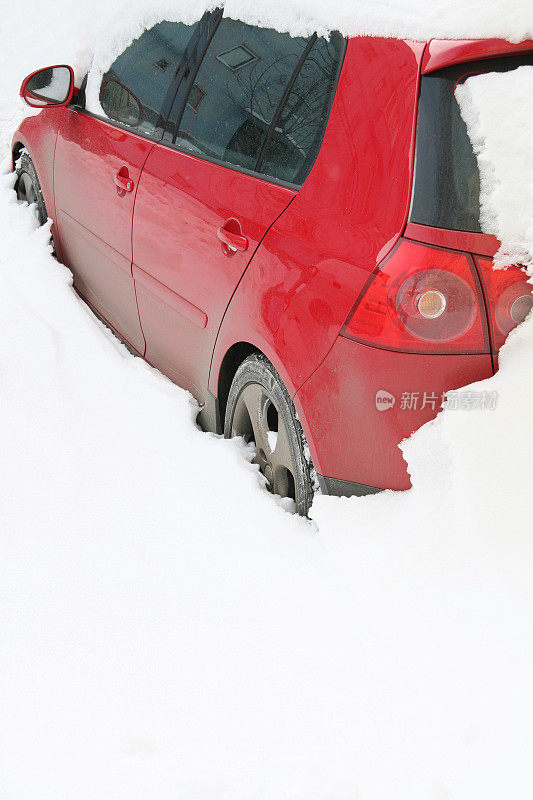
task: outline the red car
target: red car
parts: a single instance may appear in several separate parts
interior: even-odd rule
[[[312,500],[315,474],[324,493],[358,496],[385,488],[406,489],[411,485],[398,443],[440,411],[443,393],[494,374],[499,346],[532,307],[530,289],[520,268],[494,272],[491,263],[499,242],[479,229],[479,169],[453,92],[457,84],[477,72],[509,70],[532,62],[533,41],[512,45],[503,40],[414,42],[380,38],[296,37],[229,19],[214,10],[192,26],[166,21],[141,34],[103,75],[90,74],[76,90],[71,68],[59,65],[32,74],[20,89],[28,103],[47,110],[22,122],[12,141],[19,199],[36,202],[41,222],[50,216],[56,256],[73,271],[76,290],[136,353],[191,392],[202,406],[199,421],[205,429],[254,441],[257,461],[273,493],[292,498],[299,513],[306,514]]]

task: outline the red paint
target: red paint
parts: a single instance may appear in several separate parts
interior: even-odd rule
[[[472,232],[466,232],[432,227],[416,223],[408,222],[405,231],[405,237],[417,241],[429,244],[491,257],[495,255],[500,246],[499,240],[494,235]]]
[[[234,342],[244,340],[256,346],[274,363],[292,395],[322,362],[334,343],[358,295],[378,263],[388,254],[403,231],[409,208],[419,64],[424,46],[367,37],[349,41],[345,60],[323,145],[311,174],[296,197],[269,232],[241,282],[224,319],[215,350],[210,381],[211,393],[218,394],[218,374],[224,355]]]
[[[269,228],[294,197],[294,191],[157,144],[145,164],[137,195],[133,237],[133,258],[139,308],[147,345],[146,358],[172,379],[188,389],[203,403],[205,398],[213,349],[222,318],[234,292],[259,243]],[[220,239],[220,229],[247,241],[247,247],[228,252],[228,244]],[[183,306],[183,301],[195,310],[193,319]]]
[[[159,299],[163,303],[171,307],[180,318],[184,318],[195,326],[201,329],[206,328],[208,321],[207,315],[199,308],[175,292],[171,291],[167,286],[159,281],[150,274],[136,266],[135,269],[135,279],[137,287],[137,294],[141,294],[141,287],[149,291],[154,297]],[[148,314],[142,315],[146,325],[149,325]]]
[[[135,134],[68,107],[63,113],[56,149],[55,170],[55,190],[56,220],[63,259],[74,273],[76,287],[121,336],[139,352],[144,353],[145,345],[140,323],[131,268],[132,256],[132,221],[135,198],[134,187],[138,187],[141,170],[153,146],[152,142]],[[131,191],[126,190],[127,182],[132,182]]]
[[[226,256],[231,257],[235,251],[245,252],[248,248],[249,243],[247,238],[240,233],[230,230],[230,224],[236,225],[240,229],[238,221],[231,219],[222,226],[218,228],[217,233],[218,237],[225,247],[223,247],[223,251]]]
[[[514,44],[502,39],[457,40],[436,40],[429,41],[422,63],[422,74],[424,74],[455,64],[493,57],[514,55],[524,52],[533,50],[533,39]]]
[[[303,386],[295,397],[295,402],[305,430],[314,432],[309,443],[314,464],[320,474],[382,488],[407,489],[410,483],[404,459],[397,445],[423,424],[436,416],[440,408],[443,393],[491,376],[493,372],[490,354],[478,355],[442,355],[406,354],[379,349],[354,342],[341,336],[319,368]],[[380,411],[376,406],[376,393],[386,391],[395,397],[394,407]],[[404,392],[418,401],[416,409],[401,409]]]
[[[325,476],[383,488],[408,489],[409,479],[398,443],[439,411],[443,392],[492,375],[492,355],[502,343],[497,320],[503,324],[524,276],[513,272],[494,277],[491,260],[499,245],[495,237],[406,224],[410,203],[420,74],[457,62],[531,49],[531,42],[514,45],[499,41],[417,43],[366,37],[350,40],[322,147],[308,179],[299,191],[186,154],[69,107],[51,109],[24,121],[15,135],[14,146],[26,145],[39,174],[60,257],[73,270],[76,288],[119,334],[152,363],[204,402],[208,390],[218,397],[221,366],[230,348],[241,341],[254,345],[273,362],[294,399],[318,471]],[[472,309],[471,326],[455,338],[428,343],[392,317],[379,331],[359,316],[373,312],[367,302],[388,303],[388,291],[380,294],[380,283],[388,274],[393,288],[413,272],[437,268],[461,279],[468,288]],[[395,395],[395,405],[382,412],[375,404],[380,389]],[[417,408],[402,408],[402,394],[417,395]],[[399,304],[407,322],[413,309]]]

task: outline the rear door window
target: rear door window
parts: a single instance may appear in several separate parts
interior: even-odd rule
[[[176,22],[161,22],[145,32],[130,45],[115,61],[103,77],[100,87],[99,102],[104,115],[108,118],[145,135],[152,136],[158,123],[167,94],[176,88],[176,84],[179,79],[179,69],[187,47],[197,27]]]
[[[288,83],[299,61],[305,53],[309,40],[278,33],[272,29],[256,28],[231,19],[223,19],[216,32],[191,89],[176,138],[177,145],[196,154],[238,166],[248,170],[254,170],[271,122],[281,101]]]
[[[257,168],[265,174],[296,185],[301,185],[317,157],[324,133],[332,102],[344,48],[344,42],[340,34],[333,34],[329,40],[318,36],[308,55],[294,79],[292,86],[279,110],[279,116],[270,132],[270,136]]]
[[[180,148],[202,157],[253,172],[260,172],[291,184],[302,182],[306,167],[314,161],[324,130],[344,45],[340,36],[334,36],[330,42],[314,36],[306,38],[294,37],[269,29],[253,27],[232,19],[222,19],[192,84],[174,142]]]

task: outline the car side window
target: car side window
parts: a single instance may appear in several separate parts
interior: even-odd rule
[[[192,85],[175,140],[179,147],[195,154],[254,171],[267,138],[270,126],[275,117],[296,69],[306,56],[312,40],[283,34],[271,29],[253,27],[236,20],[222,18]]]
[[[187,46],[197,26],[174,22],[161,22],[145,32],[130,45],[116,60],[103,77],[100,87],[99,98],[102,110],[106,117],[129,127],[145,135],[153,135],[167,94],[176,80],[180,65]]]
[[[292,184],[301,185],[307,176],[318,154],[324,133],[336,86],[337,78],[344,50],[344,41],[340,35],[333,33],[329,40],[318,36],[294,80],[286,99],[280,110],[278,119],[272,129],[258,168],[264,174]]]

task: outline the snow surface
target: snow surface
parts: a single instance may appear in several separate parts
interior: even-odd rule
[[[437,2],[393,0],[338,0],[330,4],[321,0],[271,0],[267,3],[253,3],[248,0],[225,0],[225,15],[247,22],[290,32],[294,35],[307,36],[316,31],[326,36],[331,30],[338,30],[345,35],[376,35],[425,40],[433,38],[448,38],[463,39],[489,37],[500,37],[516,42],[533,37],[533,6],[530,0],[472,0],[465,4],[463,0],[441,0]],[[99,99],[99,90],[102,76],[128,44],[141,34],[144,29],[165,19],[178,19],[189,24],[199,19],[205,10],[222,5],[214,0],[149,0],[132,5],[126,0],[120,0],[97,26],[89,26],[93,32],[92,59],[88,60],[89,52],[87,48],[74,59],[79,82],[92,64],[86,91],[86,106],[95,113],[103,114]]]
[[[520,800],[533,796],[531,761],[533,694],[531,480],[533,369],[533,319],[528,320],[508,338],[497,376],[471,388],[500,392],[496,411],[445,411],[403,445],[415,488],[358,499],[316,498],[312,524],[283,512],[263,490],[243,445],[200,433],[193,424],[195,409],[189,396],[125,350],[74,295],[69,272],[53,260],[32,210],[16,204],[12,175],[2,174],[0,180],[0,793],[2,800],[310,800]],[[22,109],[15,98],[22,76],[37,66],[75,61],[94,29],[112,13],[104,2],[51,3],[44,20],[39,2],[28,0],[22,25],[16,8],[3,9],[0,81],[0,132],[3,154]],[[477,21],[476,33],[523,34],[530,14],[527,5],[467,5],[423,3],[352,4],[365,25],[420,25],[455,34]],[[488,112],[489,92],[470,78],[475,140],[497,176],[503,152],[492,138],[494,125],[507,129],[507,142],[516,140],[517,104],[524,85],[520,75],[497,96],[515,93],[502,116]],[[484,208],[494,208],[506,251],[531,240],[515,217],[531,216],[523,159],[517,174],[512,183],[523,202],[509,219],[498,181],[484,181]],[[530,105],[520,111],[525,143],[533,132]],[[300,22],[325,11],[311,0]],[[283,3],[292,26],[295,6]],[[336,20],[346,6],[335,6],[330,17]]]
[[[495,260],[496,266],[503,267],[519,263],[533,268],[533,157],[532,153],[533,107],[533,66],[524,66],[515,71],[504,73],[490,73],[470,78],[455,90],[479,164],[481,185],[481,222],[483,230],[496,236],[505,243],[500,249]]]

